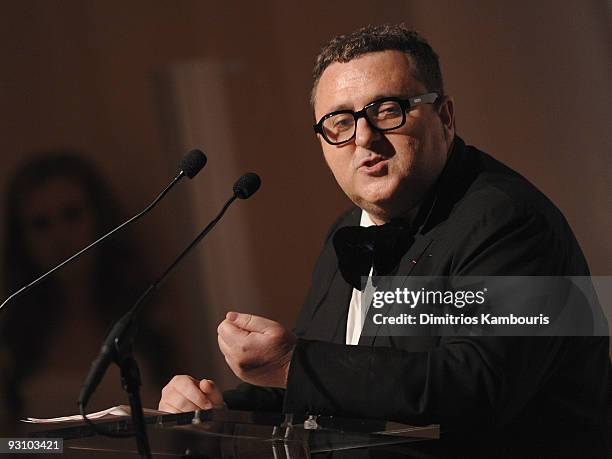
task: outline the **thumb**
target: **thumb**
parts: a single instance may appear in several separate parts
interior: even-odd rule
[[[233,312],[227,312],[226,319],[235,326],[246,331],[253,332],[264,333],[272,327],[276,326],[276,322],[256,315]]]

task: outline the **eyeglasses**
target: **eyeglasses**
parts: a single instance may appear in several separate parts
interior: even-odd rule
[[[313,126],[315,133],[321,134],[325,141],[332,145],[339,145],[350,141],[355,137],[358,118],[365,118],[370,127],[379,131],[387,131],[399,128],[406,123],[406,112],[420,105],[435,103],[439,98],[439,94],[433,92],[404,99],[400,99],[396,97],[385,97],[367,104],[362,110],[355,112],[351,110],[340,110],[325,115]]]

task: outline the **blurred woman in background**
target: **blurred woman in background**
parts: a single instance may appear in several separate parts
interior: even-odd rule
[[[96,357],[108,328],[131,306],[151,280],[124,232],[113,236],[83,257],[63,268],[21,297],[0,314],[0,359],[5,421],[11,423],[24,416],[51,417],[76,413],[76,399],[91,362]],[[68,150],[38,155],[19,168],[10,183],[6,197],[4,274],[6,293],[12,293],[87,245],[119,223],[119,212],[106,184],[95,167],[77,154]],[[154,401],[171,372],[167,368],[168,344],[152,327],[145,313],[136,342],[136,352],[145,358],[147,365],[140,359],[143,372],[144,403],[147,403],[146,389],[150,390]],[[89,411],[124,403],[126,398],[121,389],[117,369],[112,369],[90,402]]]

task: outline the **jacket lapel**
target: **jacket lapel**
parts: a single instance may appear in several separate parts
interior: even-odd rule
[[[407,278],[418,263],[420,259],[425,253],[428,247],[433,241],[432,236],[419,235],[415,235],[415,240],[412,246],[404,256],[401,261],[397,272],[394,276],[396,279],[401,277],[399,284],[394,283],[393,288],[402,288],[407,281]],[[377,336],[381,330],[381,325],[374,324],[373,315],[382,311],[389,312],[382,309],[376,309],[369,306],[364,326],[360,338],[359,345],[370,346],[374,345]]]
[[[313,297],[308,299],[308,325],[301,327],[307,331],[303,338],[345,344],[348,309],[352,292],[352,288],[344,279],[338,268],[338,261],[332,243],[334,233],[341,227],[359,225],[361,214],[360,210],[354,209],[335,229],[328,237],[324,250],[321,270],[326,269],[324,276],[315,278],[312,288]]]
[[[352,293],[352,286],[346,283],[339,270],[337,270],[325,301],[325,306],[320,309],[317,319],[322,332],[321,340],[342,344],[346,343],[346,330],[349,304]]]

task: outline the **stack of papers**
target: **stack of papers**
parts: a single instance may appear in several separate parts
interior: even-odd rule
[[[92,413],[87,413],[87,417],[92,420],[106,418],[125,416],[131,416],[131,411],[129,405],[119,405],[100,411]],[[52,418],[37,418],[29,417],[22,420],[22,422],[39,424],[68,422],[73,421],[82,421],[83,417],[79,414],[75,415]],[[169,414],[157,410],[149,409],[143,409],[145,415],[156,415]]]

